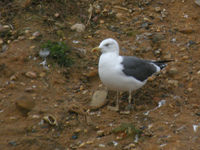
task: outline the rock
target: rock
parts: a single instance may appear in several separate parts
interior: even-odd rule
[[[60,15],[59,13],[55,13],[54,15],[57,19]]]
[[[141,27],[147,29],[149,28],[149,23],[147,22],[143,22],[145,23],[142,23]]]
[[[2,47],[2,50],[1,48],[0,52],[5,52],[8,48],[8,47],[5,43]]]
[[[86,25],[77,23],[75,24],[72,26],[71,25],[71,30],[74,30],[78,32],[84,32],[85,30],[85,26]]]
[[[25,92],[33,92],[35,90],[31,87],[29,87],[25,89]]]
[[[129,115],[130,113],[130,111],[128,110],[126,111],[120,111],[120,114],[125,115]]]
[[[178,87],[178,81],[176,80],[168,80],[168,83],[174,85],[176,87]]]
[[[187,44],[186,43],[187,47],[189,47],[196,44],[196,42],[191,40],[189,40]]]
[[[105,144],[99,144],[100,149],[101,148],[105,148],[106,147]]]
[[[200,116],[200,112],[198,112],[194,114],[198,115],[196,116]]]
[[[0,38],[0,45],[4,44],[3,43],[3,39]]]
[[[16,75],[12,75],[10,78],[11,81],[16,81],[17,80],[17,76]]]
[[[194,30],[191,28],[184,28],[186,29],[181,29],[178,31],[184,34],[189,34],[194,33]]]
[[[95,9],[95,13],[98,14],[101,12],[101,6],[98,4],[94,4],[96,3],[92,4],[95,6],[93,6]],[[88,10],[88,12],[91,12],[91,10]]]
[[[38,75],[42,78],[46,76],[46,73],[44,72],[42,72]]]
[[[19,100],[16,101],[16,105],[19,110],[24,114],[26,115],[26,114],[34,108],[35,104],[33,100],[31,100],[28,98],[24,96],[21,97],[17,99]]]
[[[100,24],[104,24],[106,22],[104,20],[100,20]]]
[[[89,140],[85,143],[88,144],[93,144],[94,142],[94,140]]]
[[[174,76],[174,75],[178,73],[178,72],[177,68],[173,67],[171,68],[170,68],[168,72],[170,76],[171,75]]]
[[[161,12],[161,8],[159,7],[155,7],[155,11],[157,12]]]
[[[200,5],[200,0],[195,0],[195,5],[196,3],[199,7]]]
[[[95,91],[92,97],[92,99],[90,103],[91,108],[93,109],[97,109],[101,107],[107,103],[107,99],[106,99],[108,92],[105,90],[99,90]]]
[[[4,29],[1,23],[0,25],[0,31],[1,33]]]
[[[124,147],[123,149],[125,150],[129,150],[136,147],[137,146],[133,143],[130,143],[130,144]]]
[[[104,136],[104,131],[102,130],[98,130],[97,133],[98,136]]]
[[[156,56],[160,56],[161,54],[161,49],[158,49],[154,51],[154,55]]]
[[[72,135],[72,139],[74,140],[78,138],[78,136],[76,135]]]
[[[166,53],[168,54],[164,54],[166,55],[162,57],[167,60],[168,60],[172,58],[171,53]]]
[[[113,145],[116,146],[118,145],[118,142],[114,141],[112,141]]]
[[[38,31],[35,32],[31,35],[36,38],[37,37],[41,36],[41,33]]]
[[[189,56],[185,55],[181,58],[184,60],[190,59],[189,58]]]
[[[86,77],[90,78],[98,76],[98,71],[99,70],[95,69],[93,70],[92,70],[85,74],[86,76]]]
[[[187,92],[192,92],[194,90],[191,88],[186,89],[189,91]]]
[[[196,73],[199,75],[200,75],[200,70]]]
[[[84,142],[80,144],[79,147],[80,148],[85,146],[87,144]]]
[[[116,19],[117,17],[120,21],[123,17],[123,14],[121,13],[117,13],[116,15]]]
[[[12,146],[17,146],[17,142],[15,141],[9,141],[9,143],[8,144]]]
[[[74,133],[78,133],[82,131],[80,130],[82,129],[78,128],[74,130]]]
[[[32,71],[29,71],[25,73],[25,76],[29,78],[33,79],[37,78],[37,74],[36,73]]]
[[[150,38],[154,44],[155,43],[156,43],[160,41],[165,39],[165,35],[161,33],[154,33]]]

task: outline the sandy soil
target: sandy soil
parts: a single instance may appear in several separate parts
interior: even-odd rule
[[[0,149],[7,150],[28,150],[60,150],[83,149],[95,150],[104,149],[110,150],[119,149],[148,150],[195,150],[200,149],[200,67],[200,51],[199,46],[200,36],[200,7],[191,0],[164,0],[160,1],[142,0],[118,0],[114,1],[98,0],[94,2],[89,0],[71,1],[65,0],[56,2],[46,1],[41,2],[33,0],[23,0],[19,1],[0,2],[0,40],[2,40],[0,56]],[[100,81],[97,73],[98,55],[91,52],[92,48],[96,46],[107,37],[115,38],[119,42],[122,55],[134,55],[142,58],[159,60],[164,59],[175,59],[161,73],[151,80],[142,88],[132,93],[136,104],[136,109],[127,114],[123,114],[108,110],[106,106],[115,104],[115,92],[109,92],[108,97],[109,102],[104,106],[96,110],[90,110],[89,104],[92,96],[96,90],[105,88]],[[39,64],[44,60],[38,56],[41,44],[48,40],[57,41],[63,41],[70,45],[72,50],[71,56],[74,60],[74,64],[68,68],[49,63],[49,71]],[[128,134],[128,128],[114,133],[113,129],[119,128],[122,123],[131,124],[142,132],[137,140],[137,133]],[[123,111],[128,104],[128,93],[122,93],[119,108]],[[86,24],[86,29],[79,33],[69,28],[76,23]],[[44,120],[46,115],[58,123],[52,125]],[[157,107],[162,100],[166,102],[161,107]],[[32,36],[37,30],[40,34],[34,37]],[[88,11],[91,6],[92,11]]]

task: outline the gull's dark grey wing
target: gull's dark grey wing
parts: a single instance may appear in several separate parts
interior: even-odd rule
[[[156,72],[157,72],[157,69],[155,65],[157,65],[156,62],[140,59],[136,57],[130,56],[122,56],[123,59],[121,63],[123,66],[123,71],[125,75],[134,77],[135,78],[140,81],[144,81],[145,80],[149,77]],[[162,67],[158,66],[164,63],[160,62],[161,63],[157,66],[161,68]]]

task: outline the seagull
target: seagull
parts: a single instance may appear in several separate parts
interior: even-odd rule
[[[131,103],[132,96],[131,95],[132,91],[136,90],[142,87],[147,81],[149,77],[166,67],[166,63],[171,61],[173,60],[165,60],[161,61],[147,60],[141,59],[134,56],[120,56],[119,53],[120,50],[117,41],[111,38],[109,38],[102,41],[99,46],[92,49],[93,53],[95,51],[101,51],[101,55],[99,59],[98,68],[98,72],[100,79],[105,86],[110,90],[118,91],[117,92],[116,106],[112,109],[118,111],[119,109],[119,92],[122,91],[129,91],[129,95],[128,100],[130,105]]]

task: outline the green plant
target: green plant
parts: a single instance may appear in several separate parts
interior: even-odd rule
[[[122,133],[122,132],[126,134],[128,136],[133,136],[137,135],[140,136],[142,132],[142,131],[138,129],[131,123],[121,123],[121,125],[117,127],[112,130],[114,134],[115,132],[117,134],[118,133]]]
[[[48,41],[42,45],[42,48],[45,49],[49,50],[50,52],[49,56],[47,57],[53,59],[58,65],[68,67],[72,65],[73,61],[71,57],[70,56],[70,51],[71,51],[69,46],[68,46],[63,42],[56,42]]]

